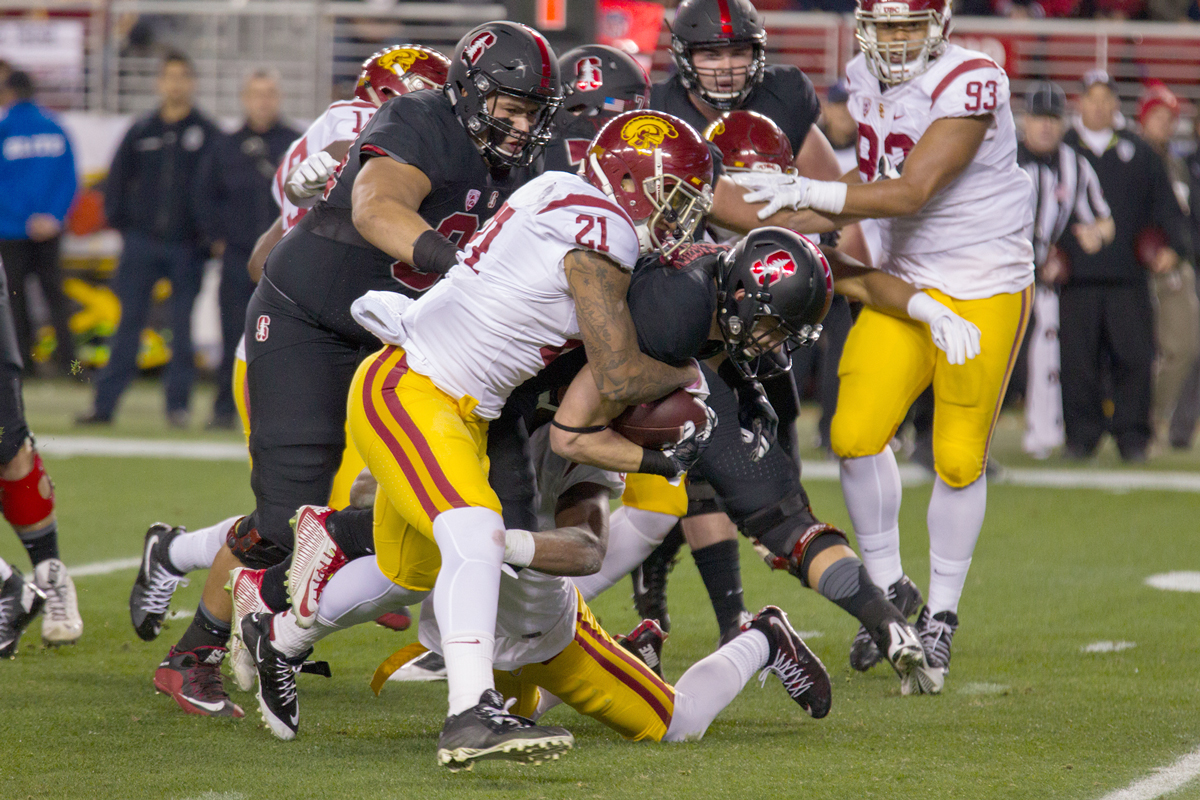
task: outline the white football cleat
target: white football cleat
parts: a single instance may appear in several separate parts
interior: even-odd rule
[[[78,608],[76,589],[61,560],[54,558],[40,562],[34,569],[34,583],[46,596],[42,626],[42,636],[45,646],[56,646],[76,643],[82,635],[83,623]]]
[[[297,625],[306,629],[311,627],[316,618],[321,593],[329,579],[346,561],[344,554],[329,535],[325,521],[335,510],[327,507],[306,505],[300,507],[292,522],[295,537],[292,563],[288,571],[286,583]]]
[[[944,684],[944,673],[942,669],[930,665],[916,629],[907,622],[893,622],[888,625],[889,642],[887,649],[887,658],[901,679],[901,694],[906,696],[913,694],[936,694],[941,692]]]
[[[388,681],[407,682],[419,682],[442,681],[446,680],[446,667],[443,657],[433,651],[429,651],[403,665],[388,677]]]
[[[233,612],[229,653],[230,665],[235,684],[243,691],[252,691],[257,674],[257,669],[251,656],[246,650],[241,637],[241,619],[250,614],[260,612],[271,613],[261,598],[261,585],[265,570],[252,570],[241,566],[231,571],[230,579],[225,588],[231,592],[233,603]]]

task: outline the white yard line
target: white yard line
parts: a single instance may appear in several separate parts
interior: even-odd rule
[[[1157,769],[1155,773],[1124,788],[1105,795],[1099,800],[1152,800],[1169,794],[1183,787],[1200,776],[1200,747],[1166,767]]]
[[[68,568],[68,573],[74,578],[108,574],[124,570],[138,568],[141,562],[140,556],[92,563]]]
[[[90,457],[127,457],[160,458],[213,461],[239,461],[245,463],[248,458],[246,446],[242,444],[216,442],[64,436],[39,436],[37,440],[38,449],[45,454],[61,458],[81,456]]]
[[[1155,471],[1111,470],[1071,470],[1044,468],[1014,468],[1005,470],[1004,478],[990,483],[1027,487],[1089,489],[1113,491],[1151,490],[1195,493],[1200,491],[1200,473]],[[810,461],[803,464],[803,476],[805,480],[839,480],[839,467],[835,461]],[[912,464],[900,465],[901,480],[906,486],[930,482],[930,475],[922,468]]]

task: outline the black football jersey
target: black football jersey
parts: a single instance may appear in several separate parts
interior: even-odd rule
[[[815,89],[807,76],[796,67],[789,65],[772,65],[765,68],[763,80],[738,109],[759,112],[774,121],[787,135],[793,149],[793,159],[820,115],[820,105]],[[683,119],[702,133],[709,123],[691,101],[681,80],[677,74],[652,85],[650,108],[672,114]]]
[[[354,142],[330,195],[318,203],[285,238],[319,236],[340,243],[344,256],[336,261],[325,258],[320,264],[303,257],[303,246],[282,249],[293,257],[269,259],[265,274],[284,294],[319,318],[330,313],[349,316],[349,305],[368,290],[392,290],[417,298],[441,276],[419,272],[374,247],[357,232],[351,218],[352,185],[366,159],[386,156],[418,168],[430,179],[431,190],[418,210],[425,221],[460,247],[497,212],[512,192],[540,172],[540,167],[492,170],[484,160],[440,91],[426,90],[399,96],[384,103]]]
[[[577,173],[586,155],[590,140],[578,136],[570,137],[557,133],[546,146],[544,154],[545,170],[550,171],[559,171]]]
[[[710,342],[709,336],[717,305],[717,294],[714,276],[718,256],[725,248],[711,245],[706,253],[682,265],[664,263],[656,253],[642,257],[635,266],[627,296],[627,303],[638,335],[639,347],[646,355],[669,364],[678,365],[692,358],[708,358],[720,350]]]

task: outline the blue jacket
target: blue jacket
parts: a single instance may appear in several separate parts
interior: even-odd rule
[[[31,101],[23,101],[12,105],[0,120],[0,239],[27,239],[26,222],[32,214],[45,213],[63,222],[71,205],[77,186],[75,163],[70,144],[62,128]]]

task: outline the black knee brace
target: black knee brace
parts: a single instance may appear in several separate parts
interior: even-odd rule
[[[254,569],[265,569],[280,563],[290,555],[290,551],[260,536],[256,527],[251,523],[252,517],[245,517],[232,527],[227,537],[226,544],[234,555],[244,566]]]
[[[845,533],[834,526],[819,521],[813,515],[806,496],[802,490],[785,498],[775,505],[755,513],[745,520],[741,527],[743,533],[753,539],[770,553],[764,558],[772,568],[786,570],[801,580],[802,585],[809,586],[805,576],[808,566],[816,555],[831,546],[849,543]]]

